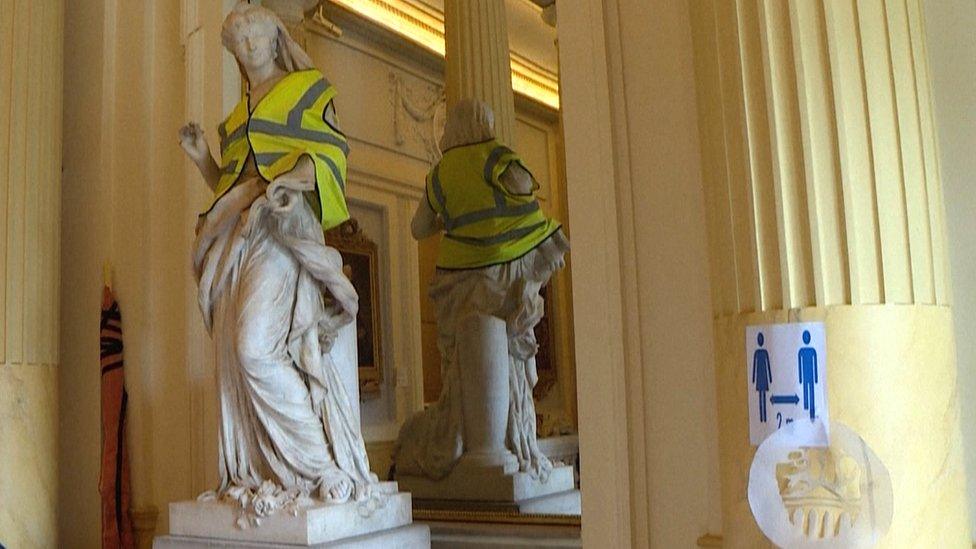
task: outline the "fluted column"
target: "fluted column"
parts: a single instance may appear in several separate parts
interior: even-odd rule
[[[62,0],[0,0],[0,81],[0,544],[9,547],[52,547],[57,545],[57,390],[61,126]]]
[[[501,141],[515,147],[514,138],[515,112],[511,78],[510,55],[505,8],[505,2],[498,0],[445,0],[446,65],[445,77],[447,101],[449,107],[464,98],[477,98],[486,102],[494,109],[496,134]]]
[[[751,516],[746,496],[749,468],[755,450],[749,444],[743,340],[746,325],[818,319],[827,325],[829,418],[849,426],[866,440],[891,472],[894,494],[894,521],[883,547],[969,547],[964,471],[962,461],[942,196],[921,11],[918,0],[704,0],[691,2],[715,324],[725,547],[757,547],[764,540]]]

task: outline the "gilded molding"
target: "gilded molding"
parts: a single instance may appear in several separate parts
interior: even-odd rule
[[[424,47],[443,57],[446,51],[444,14],[416,0],[331,0],[331,2],[392,31],[403,37]],[[538,65],[524,56],[511,52],[511,66],[513,91],[558,110],[560,104],[558,75]]]

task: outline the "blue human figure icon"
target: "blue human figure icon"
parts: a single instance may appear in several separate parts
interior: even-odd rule
[[[809,411],[811,421],[816,417],[815,386],[819,381],[818,377],[818,359],[816,350],[810,345],[811,337],[810,332],[805,330],[802,336],[803,342],[805,346],[800,349],[798,353],[798,359],[799,381],[803,386],[803,395],[804,409]]]
[[[764,342],[764,337],[762,333],[759,333],[757,339],[759,347],[754,353],[752,373],[752,381],[758,394],[759,414],[760,422],[764,424],[767,420],[766,401],[766,394],[769,390],[772,382],[772,375],[769,355],[767,350],[763,348]]]

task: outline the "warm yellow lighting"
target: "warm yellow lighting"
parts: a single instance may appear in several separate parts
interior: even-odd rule
[[[407,0],[330,0],[333,2],[410,40],[443,57],[445,54],[444,15],[418,2]],[[559,106],[558,77],[521,56],[513,53],[511,63],[513,91],[533,99],[558,110]]]
[[[558,76],[542,68],[523,57],[513,53],[511,61],[512,79],[512,87],[515,92],[532,98],[557,110],[559,109],[559,99]]]
[[[444,22],[443,15],[403,0],[331,0],[335,3],[401,35],[442,56],[445,54]]]

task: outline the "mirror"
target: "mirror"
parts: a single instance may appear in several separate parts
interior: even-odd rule
[[[427,293],[434,277],[440,237],[431,237],[417,243],[412,240],[410,222],[417,205],[426,198],[425,181],[429,171],[443,157],[439,145],[448,111],[445,90],[443,0],[379,0],[367,2],[332,0],[304,22],[307,51],[338,88],[337,112],[351,144],[348,197],[355,220],[328,234],[329,244],[340,250],[362,302],[358,325],[364,434],[373,471],[385,479],[391,472],[391,456],[400,426],[438,400],[444,386],[435,307]],[[558,66],[552,10],[542,13],[547,1],[506,0],[515,108],[512,145],[539,185],[536,194],[542,213],[563,223],[569,234],[559,98]],[[540,291],[546,312],[534,330],[539,349],[534,361],[538,378],[531,391],[539,449],[570,475],[572,487],[580,488],[578,452],[572,287],[570,269],[564,267]],[[440,498],[415,498],[415,518],[424,520],[579,526],[580,515],[527,512],[516,507]]]

